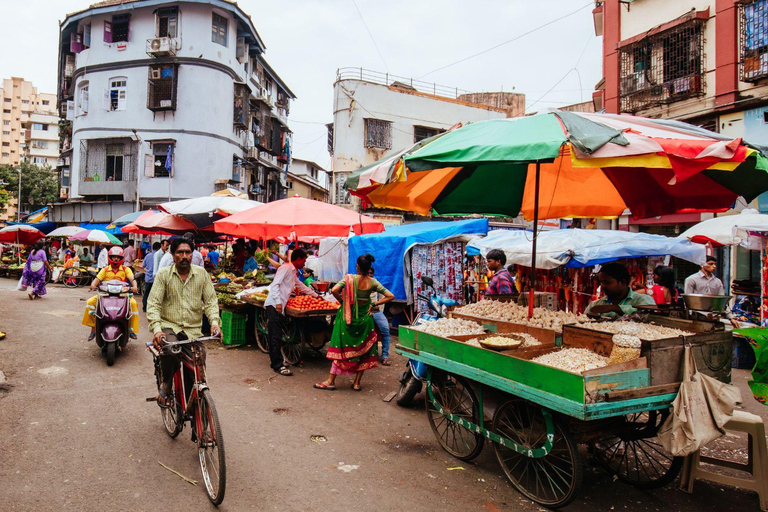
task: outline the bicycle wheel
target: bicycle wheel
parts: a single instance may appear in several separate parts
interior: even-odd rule
[[[438,442],[445,451],[458,459],[468,461],[479,455],[482,450],[484,442],[484,436],[449,418],[446,414],[452,414],[464,421],[479,425],[479,402],[468,381],[461,377],[433,369],[427,384],[427,409],[429,423]]]
[[[207,494],[211,502],[215,505],[219,505],[224,499],[226,480],[226,473],[225,452],[220,422],[209,390],[204,388],[201,393],[195,414],[199,416],[199,421],[196,421],[196,425],[202,425],[202,431],[197,436],[199,459]]]
[[[255,334],[257,346],[262,353],[269,353],[268,336],[268,321],[266,311],[261,308],[256,308],[255,329]]]
[[[74,267],[69,268],[64,270],[61,275],[61,282],[68,288],[77,288],[81,284],[82,274],[80,270]]]
[[[175,382],[172,385],[170,397],[171,400],[168,408],[160,408],[164,426],[168,435],[172,438],[176,438],[183,428],[182,413],[179,401],[178,400]]]

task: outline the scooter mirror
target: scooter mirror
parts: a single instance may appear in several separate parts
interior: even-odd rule
[[[421,279],[423,284],[428,287],[433,287],[434,283],[432,278],[427,276],[422,276],[422,278]]]

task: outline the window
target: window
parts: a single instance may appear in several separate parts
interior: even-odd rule
[[[214,12],[212,15],[212,42],[222,45],[227,47],[228,19]]]
[[[10,143],[8,142],[3,142],[2,145],[4,147],[9,147],[10,145]]]
[[[103,101],[103,109],[110,111],[126,110],[126,103],[127,99],[126,95],[127,91],[127,79],[124,77],[116,77],[109,80],[109,88],[105,90]]]
[[[106,181],[123,181],[124,157],[124,144],[106,144],[106,154],[105,177]]]
[[[172,110],[176,109],[177,82],[178,66],[174,64],[165,64],[161,65],[153,65],[149,67],[147,108],[154,111]]]
[[[131,14],[121,14],[119,15],[112,15],[112,22],[104,21],[104,42],[110,43],[123,42],[129,42],[130,22]]]
[[[78,87],[78,92],[76,98],[76,108],[75,115],[78,116],[86,115],[88,113],[89,105],[89,82],[86,81],[79,84]]]
[[[367,148],[388,149],[392,149],[392,122],[375,119],[364,119],[365,136],[364,145]]]
[[[241,179],[243,168],[243,163],[242,159],[236,156],[233,156],[232,171],[232,181],[239,182],[241,181]]]
[[[10,98],[4,98],[4,102],[9,103],[13,100]]]
[[[37,123],[33,123],[32,128],[34,130],[43,131],[47,131],[48,129],[48,125],[46,124]]]
[[[5,158],[6,158],[10,157],[10,154],[8,153],[2,153],[2,157]]]
[[[65,168],[66,169],[62,169],[61,174],[61,186],[66,187],[70,186],[70,170]]]
[[[740,74],[743,81],[754,81],[768,76],[768,0],[748,0],[739,5],[740,17]]]
[[[10,136],[11,131],[4,131],[3,130],[2,135],[6,136]]]
[[[83,49],[88,49],[91,45],[91,23],[86,23],[83,28],[83,34],[82,39]]]
[[[293,190],[293,182],[292,180],[288,180],[287,183],[287,187],[289,190]]]
[[[41,140],[33,140],[31,144],[31,147],[37,149],[48,149],[49,145],[49,141]]]
[[[6,114],[10,114],[11,112],[11,110],[7,109],[3,109],[3,113]]]
[[[42,105],[47,106],[51,105],[50,104],[50,101],[48,100],[42,100]]]
[[[33,163],[36,165],[46,165],[47,163],[47,158],[43,157],[34,157],[33,159]]]
[[[3,120],[3,124],[4,126],[8,126],[10,125],[10,121],[9,120],[5,120],[4,122]]]
[[[250,117],[250,107],[249,100],[250,92],[247,86],[243,83],[235,83],[234,86],[233,121],[234,125],[242,128],[247,129],[249,117]]]
[[[22,100],[22,104],[28,104],[30,103],[29,100]]]
[[[705,91],[704,54],[704,20],[696,17],[664,31],[653,33],[638,41],[626,45],[620,48],[620,107],[622,112],[636,113],[641,110],[658,106],[701,95]]]
[[[169,8],[165,9],[159,9],[157,12],[157,22],[156,31],[157,37],[168,37],[173,38],[177,37],[178,17],[178,10],[175,8]]]
[[[437,135],[445,131],[441,129],[415,125],[414,128],[414,144],[420,141]]]
[[[347,173],[339,173],[334,176],[335,182],[335,199],[336,204],[350,204],[350,196],[348,191],[344,187],[345,183],[347,179],[348,175]]]
[[[152,161],[153,172],[152,176],[158,178],[166,178],[171,176],[174,168],[174,160],[175,150],[173,142],[154,142],[152,145],[152,149],[153,163]]]

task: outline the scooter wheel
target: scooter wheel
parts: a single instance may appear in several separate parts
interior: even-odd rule
[[[407,372],[407,375],[401,385],[396,396],[396,402],[399,406],[406,407],[412,405],[413,400],[417,394],[422,390],[422,383],[419,379],[415,378],[411,372]]]
[[[108,366],[113,366],[115,360],[116,350],[116,342],[109,342],[106,347],[106,358]]]

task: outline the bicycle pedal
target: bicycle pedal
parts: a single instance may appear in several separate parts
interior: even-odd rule
[[[147,403],[148,402],[157,402],[157,397],[150,397],[145,399]]]

